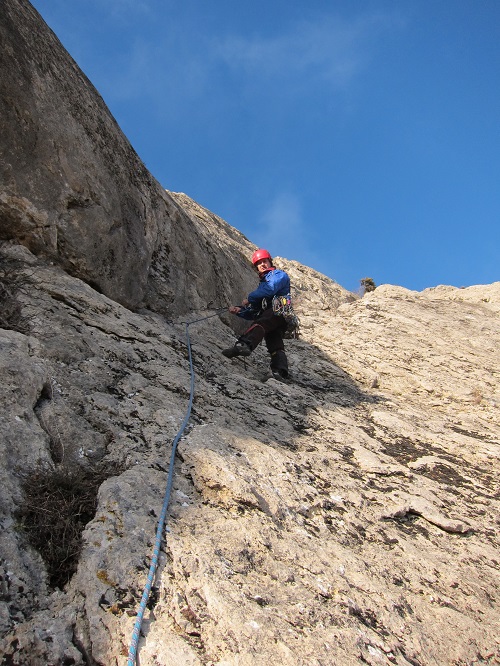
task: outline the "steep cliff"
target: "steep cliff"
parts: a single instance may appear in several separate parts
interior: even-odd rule
[[[8,0],[0,4],[0,137],[1,151],[0,174],[0,239],[18,241],[38,256],[54,261],[72,275],[81,278],[103,293],[130,308],[147,307],[169,314],[185,311],[187,302],[198,306],[229,293],[223,269],[229,254],[241,266],[234,278],[240,287],[251,271],[241,253],[249,243],[234,229],[232,246],[214,247],[200,228],[196,216],[188,215],[154,179],[137,156],[94,88],[27,0]],[[205,279],[192,279],[204,275]]]
[[[266,350],[259,348],[247,361],[226,359],[220,352],[234,340],[234,321],[226,312],[189,326],[195,376],[193,415],[179,444],[167,530],[139,647],[141,665],[196,664],[493,664],[499,662],[498,613],[499,586],[498,515],[500,283],[460,289],[442,286],[418,293],[386,284],[360,299],[311,269],[279,257],[275,262],[291,274],[302,338],[286,342],[293,380],[286,385],[269,378]],[[256,280],[247,259],[254,246],[234,228],[184,195],[165,192],[145,170],[95,91],[27,2],[6,0],[0,5],[2,106],[0,119],[2,152],[0,276],[1,453],[0,460],[0,648],[4,664],[125,664],[135,616],[145,583],[166,484],[172,442],[187,409],[190,381],[185,324],[243,297]]]

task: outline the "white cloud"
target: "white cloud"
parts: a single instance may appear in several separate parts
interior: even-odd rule
[[[366,15],[347,21],[327,15],[323,17],[291,24],[284,30],[267,35],[249,36],[240,33],[227,36],[201,33],[197,25],[183,22],[166,25],[162,41],[150,40],[145,33],[136,34],[129,48],[122,52],[119,65],[115,62],[115,77],[109,86],[119,98],[136,97],[146,94],[152,98],[160,98],[165,90],[175,91],[175,104],[205,100],[209,104],[217,104],[217,100],[227,102],[227,96],[277,95],[288,98],[304,93],[316,85],[339,89],[351,83],[369,63],[374,44],[382,31],[395,25],[394,17]],[[113,0],[113,9],[117,7],[130,0]],[[228,74],[235,77],[231,84],[224,78]],[[159,18],[161,23],[166,19],[163,13]]]
[[[106,12],[111,14],[116,18],[129,22],[132,18],[130,17],[140,14],[150,15],[154,10],[149,0],[104,0],[92,0],[90,3],[99,10],[105,9]]]
[[[219,57],[230,68],[240,72],[250,79],[256,77],[260,83],[300,79],[303,85],[322,81],[336,87],[349,83],[365,64],[369,56],[369,42],[378,35],[382,29],[393,23],[392,19],[378,15],[362,16],[350,22],[329,16],[320,19],[300,22],[290,27],[288,31],[268,37],[251,37],[233,36],[228,38],[216,48]]]
[[[268,249],[272,256],[281,256],[288,259],[298,260],[305,263],[314,264],[315,254],[310,248],[310,241],[308,235],[308,226],[303,218],[300,201],[297,195],[289,192],[283,192],[276,195],[261,215],[257,223],[256,231],[252,240],[261,247]]]

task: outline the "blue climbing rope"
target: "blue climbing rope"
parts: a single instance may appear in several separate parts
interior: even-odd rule
[[[173,441],[166,488],[165,495],[160,516],[157,527],[155,543],[153,553],[146,584],[142,596],[135,622],[128,657],[127,666],[134,666],[136,662],[137,648],[144,615],[154,580],[156,572],[168,507],[172,487],[174,470],[175,456],[177,445],[188,423],[191,413],[194,395],[194,372],[191,345],[189,333],[189,327],[190,325],[213,317],[226,308],[221,308],[211,315],[189,322],[185,322],[186,337],[190,370],[190,395],[187,410],[184,419],[178,432]]]

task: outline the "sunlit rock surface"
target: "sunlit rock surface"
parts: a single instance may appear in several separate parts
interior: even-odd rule
[[[139,646],[141,665],[370,664],[498,664],[499,579],[498,530],[500,283],[465,288],[441,286],[418,293],[387,284],[360,298],[310,268],[278,257],[275,263],[290,273],[301,326],[301,339],[286,341],[292,378],[287,385],[270,378],[266,350],[259,348],[247,361],[226,359],[220,351],[234,342],[237,320],[226,313],[190,325],[196,393],[191,418],[179,445],[165,538]],[[254,246],[236,230],[183,194],[164,192],[141,165],[97,94],[27,2],[5,0],[0,7],[2,111],[0,116],[2,152],[0,278],[1,451],[0,462],[0,625],[2,664],[125,665],[139,601],[145,584],[166,485],[171,447],[188,407],[190,378],[185,322],[210,316],[216,308],[240,301],[256,281],[248,260]],[[49,475],[65,469],[83,479],[88,472],[109,470],[95,491],[96,514],[86,519],[72,575],[62,584],[30,541],[26,512],[34,473]]]

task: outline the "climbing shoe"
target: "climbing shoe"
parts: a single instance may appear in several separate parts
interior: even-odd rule
[[[246,357],[250,355],[252,350],[246,342],[237,341],[233,347],[223,350],[222,353],[225,356],[229,358],[240,356]]]
[[[271,368],[271,371],[273,376],[276,380],[284,382],[285,381],[289,378],[289,374],[287,370],[281,369]]]

